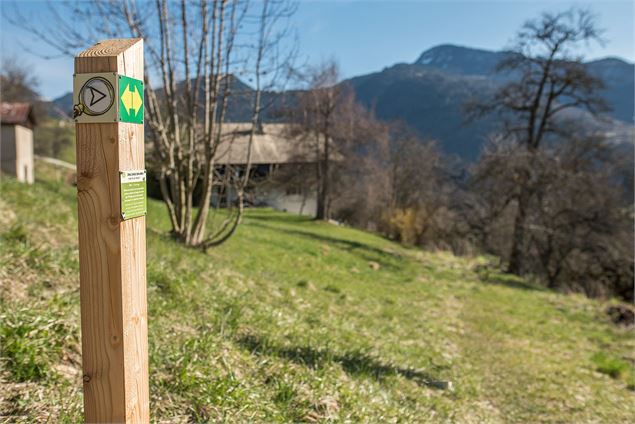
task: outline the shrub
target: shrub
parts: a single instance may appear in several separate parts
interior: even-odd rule
[[[54,319],[40,316],[36,317],[29,311],[25,309],[20,309],[13,312],[7,312],[0,315],[0,355],[6,362],[15,379],[21,382],[40,379],[45,377],[49,371],[50,365],[53,359],[59,352],[60,346],[54,333],[59,332],[64,325]]]
[[[418,209],[414,208],[396,208],[389,211],[385,214],[384,219],[387,224],[389,234],[403,243],[410,245],[416,244],[424,230],[424,220],[422,215]]]
[[[597,366],[597,371],[606,374],[615,379],[618,379],[622,377],[627,376],[629,371],[631,371],[629,364],[625,361],[621,359],[613,357],[603,352],[598,352],[591,358],[593,363]]]
[[[23,225],[19,224],[14,224],[9,230],[5,232],[0,235],[0,239],[1,239],[9,243],[15,243],[26,244],[28,240],[26,231]]]

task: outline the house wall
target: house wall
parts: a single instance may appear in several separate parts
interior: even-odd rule
[[[266,192],[258,193],[256,198],[263,203],[277,210],[314,217],[317,211],[317,199],[315,193],[305,194],[287,194],[284,189],[278,188],[269,188]]]
[[[16,126],[12,125],[1,125],[0,142],[0,168],[2,172],[12,176],[16,176],[16,145],[15,141],[16,137]]]
[[[16,176],[19,181],[25,182],[31,184],[34,182],[34,155],[33,132],[31,129],[17,125],[15,126],[16,166]]]
[[[315,217],[317,210],[317,199],[314,193],[304,196],[300,194],[287,194],[284,189],[276,188],[269,188],[266,190],[259,190],[253,195],[248,195],[247,201],[255,202],[256,206],[263,206],[270,207],[277,210],[290,213],[308,216]],[[230,202],[235,202],[237,198],[235,191],[230,188],[228,196]],[[212,193],[211,204],[216,206],[218,201],[218,197],[216,193]]]
[[[2,172],[16,177],[18,181],[26,182],[30,184],[34,182],[34,164],[33,141],[33,133],[31,129],[18,125],[2,125],[0,136],[0,168]]]
[[[317,212],[317,197],[315,188],[310,178],[302,178],[298,164],[276,164],[277,170],[273,172],[281,172],[285,167],[289,167],[283,174],[279,174],[277,179],[268,180],[273,169],[272,165],[259,165],[257,176],[253,177],[251,181],[252,185],[246,190],[245,201],[248,206],[263,207],[268,207],[289,213],[315,217]],[[230,188],[222,200],[222,207],[228,203],[233,204],[237,199],[237,193]],[[212,193],[211,200],[211,205],[218,206],[219,198],[216,188]],[[285,175],[294,175],[286,179]],[[311,165],[306,165],[309,169]]]

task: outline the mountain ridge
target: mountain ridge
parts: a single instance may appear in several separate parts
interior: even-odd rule
[[[496,118],[492,115],[474,122],[466,122],[463,109],[466,101],[486,99],[499,86],[510,79],[509,75],[494,72],[498,62],[512,52],[506,51],[490,51],[454,45],[444,44],[427,49],[412,63],[402,63],[387,67],[380,71],[354,77],[346,80],[353,87],[360,102],[375,111],[379,119],[404,121],[416,130],[421,137],[436,139],[444,152],[458,157],[468,162],[475,160],[479,154],[486,135],[497,128]],[[580,110],[568,115],[582,117],[596,130],[602,131],[619,143],[633,139],[633,100],[635,73],[635,66],[620,58],[604,58],[585,62],[591,72],[605,81],[606,86],[600,93],[613,109],[608,115],[610,124],[591,118]]]
[[[465,122],[463,108],[468,99],[483,99],[511,77],[495,72],[498,62],[511,52],[506,50],[496,51],[450,44],[442,44],[424,50],[413,63],[402,62],[388,66],[379,71],[352,77],[341,82],[352,86],[359,101],[367,107],[374,110],[378,118],[385,120],[400,120],[415,129],[421,137],[437,139],[444,152],[458,157],[469,162],[477,158],[486,135],[495,129],[495,117],[488,117],[476,122]],[[620,57],[606,57],[585,62],[591,72],[605,81],[606,86],[600,93],[613,109],[608,115],[614,122],[617,133],[626,134],[635,121],[634,98],[635,65]],[[234,76],[241,88],[241,94],[230,101],[227,118],[234,121],[246,121],[250,120],[248,103],[252,88],[245,82]],[[72,96],[68,93],[51,102],[58,110],[72,110]],[[266,97],[274,101],[277,94],[266,92]],[[280,120],[269,112],[264,118],[274,120]]]

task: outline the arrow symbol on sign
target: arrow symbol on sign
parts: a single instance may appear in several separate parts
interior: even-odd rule
[[[91,95],[91,100],[89,106],[93,106],[94,105],[106,97],[106,94],[105,94],[99,90],[91,86],[88,86],[89,91],[90,89]]]
[[[121,100],[125,108],[130,111],[131,110],[135,112],[130,114],[135,117],[142,105],[142,99],[136,87],[129,84],[122,95]]]

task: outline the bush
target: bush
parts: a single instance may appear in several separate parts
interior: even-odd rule
[[[619,379],[628,375],[629,371],[632,372],[631,368],[627,362],[621,359],[613,357],[603,352],[597,352],[591,359],[596,366],[598,371],[615,379]]]
[[[66,337],[73,332],[61,319],[50,315],[35,315],[32,308],[20,308],[0,311],[0,356],[6,363],[15,380],[21,382],[45,378],[49,373],[52,365],[57,361]]]
[[[0,235],[0,239],[9,243],[16,243],[25,244],[28,240],[26,231],[23,225],[19,224],[14,224],[9,230],[5,232]]]
[[[385,213],[384,218],[387,228],[387,232],[391,237],[396,239],[407,245],[412,245],[417,243],[425,230],[424,219],[420,210],[416,208],[395,208]]]

